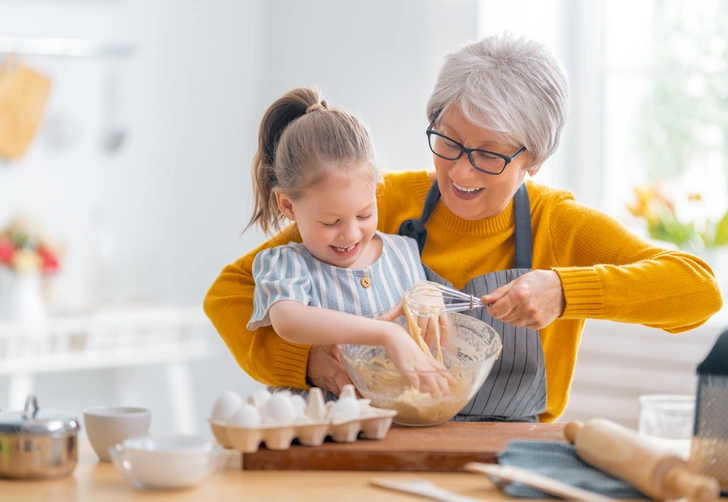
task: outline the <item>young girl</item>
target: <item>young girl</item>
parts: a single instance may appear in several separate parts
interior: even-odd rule
[[[278,335],[289,341],[302,344],[354,344],[383,346],[395,367],[407,371],[443,371],[444,367],[423,351],[400,325],[364,317],[393,308],[412,285],[426,278],[414,239],[379,233],[377,229],[377,185],[381,178],[375,164],[372,142],[366,127],[354,117],[342,111],[329,108],[316,91],[300,88],[289,92],[272,104],[266,112],[260,125],[258,150],[253,162],[255,209],[248,227],[256,225],[267,233],[279,230],[286,219],[296,222],[303,244],[291,243],[262,251],[256,255],[253,267],[255,281],[254,312],[247,326],[250,331],[271,324]],[[449,379],[435,373],[422,381],[432,393],[447,392]],[[412,385],[419,384],[415,376]]]

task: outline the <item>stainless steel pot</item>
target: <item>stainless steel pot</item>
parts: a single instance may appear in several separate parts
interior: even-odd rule
[[[78,450],[77,437],[79,426],[78,421],[70,415],[56,411],[39,410],[35,396],[29,394],[23,411],[0,413],[0,477],[19,479],[49,478],[69,475],[76,467]]]

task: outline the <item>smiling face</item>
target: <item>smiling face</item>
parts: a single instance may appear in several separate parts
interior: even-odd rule
[[[296,222],[306,249],[316,258],[326,263],[342,268],[360,268],[368,266],[378,259],[382,246],[370,245],[375,235],[378,218],[376,201],[376,183],[364,176],[356,175],[359,169],[370,170],[369,166],[357,166],[343,174],[328,174],[323,180],[305,190],[304,196],[294,201],[282,193],[275,193],[280,209],[288,219]]]
[[[532,157],[529,151],[525,151],[506,166],[505,170],[500,175],[491,175],[476,170],[470,162],[468,156],[464,154],[454,161],[444,159],[433,154],[434,163],[442,201],[455,215],[466,220],[476,220],[494,216],[503,211],[522,182],[527,172],[535,174],[541,166],[531,166]],[[471,149],[480,149],[500,153],[512,157],[523,145],[507,144],[489,131],[468,121],[457,107],[453,107],[437,120],[433,129]]]

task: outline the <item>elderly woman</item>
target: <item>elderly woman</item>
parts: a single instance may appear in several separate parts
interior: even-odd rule
[[[704,262],[687,253],[660,249],[636,237],[610,216],[577,203],[570,192],[549,188],[531,181],[558,146],[568,111],[568,79],[558,60],[535,41],[496,35],[466,46],[447,56],[427,107],[427,135],[436,171],[387,173],[379,203],[379,230],[415,237],[429,279],[481,297],[491,306],[474,313],[501,333],[504,349],[488,378],[474,399],[456,416],[456,420],[554,421],[566,407],[581,334],[587,318],[637,323],[678,334],[701,325],[723,305],[714,274]],[[348,379],[331,348],[296,345],[279,338],[270,327],[248,332],[245,327],[253,309],[254,281],[250,270],[257,251],[301,239],[294,225],[224,269],[207,294],[204,309],[240,365],[255,379],[264,383],[306,389],[311,383],[337,393]]]

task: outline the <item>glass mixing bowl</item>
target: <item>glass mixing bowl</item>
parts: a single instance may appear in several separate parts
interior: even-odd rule
[[[363,397],[370,400],[373,406],[396,410],[399,414],[393,419],[396,424],[415,426],[435,425],[450,420],[473,398],[484,382],[501,352],[502,344],[500,336],[492,327],[480,320],[463,314],[448,314],[451,325],[447,344],[442,347],[443,361],[447,370],[455,379],[455,385],[450,387],[449,395],[433,395],[426,388],[416,389],[410,385],[411,378],[404,372],[397,370],[390,362],[382,346],[338,345],[342,361],[352,381]],[[401,317],[394,321],[406,327],[405,317]],[[438,372],[414,372],[421,377],[427,373],[432,374]]]

